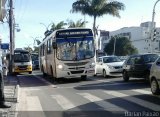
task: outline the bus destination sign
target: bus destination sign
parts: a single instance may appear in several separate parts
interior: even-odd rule
[[[66,30],[61,31],[57,31],[56,36],[56,37],[60,38],[68,36],[70,37],[81,36],[93,36],[92,31],[90,30],[82,30],[78,29],[80,30],[71,30],[67,31],[69,30],[65,31]]]

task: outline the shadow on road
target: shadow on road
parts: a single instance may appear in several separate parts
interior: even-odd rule
[[[143,79],[133,79],[128,82],[121,81],[105,82],[106,81],[102,82],[89,84],[82,85],[75,87],[74,88],[78,90],[96,90],[100,89],[107,90],[126,90],[137,89],[150,88],[149,82],[147,82]]]

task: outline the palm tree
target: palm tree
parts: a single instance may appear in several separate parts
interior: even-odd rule
[[[68,24],[63,21],[62,21],[57,24],[55,24],[53,23],[51,27],[50,31],[53,31],[59,29],[64,29],[64,26]]]
[[[96,18],[104,15],[107,14],[118,17],[120,17],[119,10],[124,10],[125,6],[123,3],[117,1],[101,0],[78,0],[72,4],[72,8],[71,12],[73,13],[78,12],[82,13],[84,15],[86,14],[94,18],[93,25],[94,38],[95,36],[96,38]]]
[[[85,27],[85,24],[89,22],[85,21],[82,21],[82,19],[79,20],[75,22],[72,20],[67,20],[69,26],[67,27],[70,28],[81,27]]]

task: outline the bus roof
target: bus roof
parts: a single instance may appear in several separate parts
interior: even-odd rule
[[[50,38],[52,37],[56,37],[63,38],[61,37],[72,36],[70,37],[75,36],[82,35],[93,36],[92,30],[89,28],[85,28],[77,27],[79,28],[74,28],[60,29],[54,31],[49,35],[43,39],[43,40],[39,46],[40,46]],[[90,31],[88,33],[86,32],[81,32],[84,31]]]
[[[17,49],[13,51],[16,53],[17,52],[22,52],[29,53],[29,51],[25,50],[21,50]]]

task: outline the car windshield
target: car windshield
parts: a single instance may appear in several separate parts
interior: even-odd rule
[[[121,60],[117,57],[104,57],[103,60],[104,63],[108,63],[117,62],[121,62]]]
[[[144,55],[143,60],[144,58],[144,63],[148,63],[153,62],[158,58],[158,55],[156,54],[147,54],[149,55]]]

